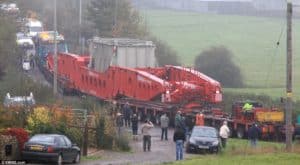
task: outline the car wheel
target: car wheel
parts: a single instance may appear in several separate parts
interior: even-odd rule
[[[215,154],[218,154],[220,151],[220,147],[217,147],[216,152],[215,150]]]
[[[80,163],[80,153],[78,152],[73,162],[73,163],[77,164]]]
[[[191,150],[189,146],[187,144],[186,149],[186,153],[191,153]]]
[[[57,160],[57,165],[62,165],[62,156],[63,155],[59,154]]]

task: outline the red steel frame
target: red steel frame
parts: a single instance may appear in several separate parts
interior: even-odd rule
[[[76,90],[103,99],[113,99],[119,96],[124,96],[138,100],[147,101],[155,101],[159,100],[163,102],[177,104],[194,105],[201,106],[202,102],[213,104],[218,103],[222,101],[222,93],[220,83],[205,75],[193,69],[176,66],[168,66],[156,68],[130,68],[115,66],[111,66],[104,72],[98,72],[88,67],[90,56],[82,56],[66,53],[58,53],[58,75],[60,78],[60,83],[63,84],[64,88],[70,90]],[[53,72],[53,60],[52,55],[47,55],[47,67],[48,71]]]
[[[115,99],[119,96],[123,96],[137,100],[144,101],[160,101],[166,103],[181,105],[181,110],[186,110],[186,113],[191,113],[193,108],[199,108],[203,107],[203,103],[215,104],[222,101],[222,93],[220,83],[205,75],[193,69],[177,66],[168,65],[164,67],[150,68],[130,68],[115,66],[110,66],[105,72],[98,72],[88,67],[90,56],[79,56],[74,54],[64,53],[58,53],[58,73],[60,84],[62,84],[64,89],[71,91],[75,90],[87,94],[94,96],[101,99],[108,100]],[[242,131],[244,134],[255,120],[254,118],[246,119],[242,112],[241,107],[234,107],[235,115],[233,118],[228,118],[228,115],[218,108],[211,108],[209,114],[205,115],[205,120],[207,125],[219,125],[222,121],[227,120],[231,128],[236,132]],[[264,129],[267,128],[266,132],[263,131],[263,135],[274,134],[274,123],[263,125]],[[47,70],[51,73],[53,73],[53,58],[51,54],[47,56]],[[273,111],[268,109],[256,108],[255,112],[264,111]],[[138,109],[139,105],[134,103],[130,104]],[[147,111],[147,106],[146,108],[142,111]],[[156,115],[156,110],[154,110],[154,115]]]

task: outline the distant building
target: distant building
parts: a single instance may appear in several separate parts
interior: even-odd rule
[[[293,0],[294,10],[295,15],[294,13],[294,15],[300,16],[300,0]]]
[[[150,5],[146,1],[148,0],[134,0],[136,5],[139,6],[150,7],[163,8],[179,10],[183,10],[199,12],[203,12],[224,13],[230,13],[243,12],[249,10],[253,10],[253,7],[252,0],[152,0]]]
[[[3,107],[19,107],[28,106],[32,106],[36,104],[33,94],[31,92],[29,96],[17,96],[11,97],[9,93],[7,93],[6,97],[5,97],[3,105],[5,106]]]
[[[72,6],[72,8],[79,9],[79,0],[60,0],[60,2],[65,2],[69,4],[69,6]],[[82,6],[84,8],[91,3],[92,0],[81,0]]]
[[[222,14],[222,13],[226,14],[230,14],[239,13],[243,14],[251,12],[255,9],[254,8],[252,0],[191,0],[195,3],[199,3],[203,5],[207,6],[207,11],[209,12],[218,13]]]
[[[253,4],[255,8],[255,9],[259,10],[268,11],[281,11],[286,9],[286,0],[253,0]]]

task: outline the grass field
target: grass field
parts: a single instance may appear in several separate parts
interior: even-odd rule
[[[230,157],[226,156],[218,156],[220,157],[214,156],[205,156],[198,158],[193,159],[186,161],[182,161],[171,164],[173,165],[198,165],[202,164],[207,165],[254,165],[271,165],[269,164],[276,165],[295,165],[299,163],[300,162],[300,158],[299,154],[294,154],[278,153],[274,153],[272,154],[253,155],[235,156]]]
[[[209,47],[221,45],[225,46],[234,53],[234,61],[240,67],[245,78],[248,89],[240,89],[236,92],[245,92],[264,93],[275,97],[284,96],[285,86],[286,37],[286,31],[285,18],[272,18],[244,16],[223,15],[194,13],[190,12],[164,11],[160,10],[149,10],[142,12],[147,18],[147,24],[151,33],[169,44],[178,54],[184,65],[194,65],[194,58],[201,52]],[[294,19],[293,27],[294,51],[293,63],[294,79],[293,83],[295,91],[294,94],[295,98],[300,99],[300,46],[300,20]],[[279,46],[276,49],[276,43],[282,33]]]
[[[252,164],[259,165],[266,165],[270,164],[275,165],[291,165],[298,164],[300,160],[299,149],[299,144],[294,144],[294,153],[285,153],[284,148],[285,148],[284,144],[280,143],[260,142],[258,143],[258,147],[255,149],[250,148],[247,140],[230,139],[228,143],[228,147],[221,153],[217,155],[196,155],[190,159],[183,161],[175,162],[171,165],[177,165],[181,164],[188,165],[196,165],[200,164],[211,165],[254,165]]]

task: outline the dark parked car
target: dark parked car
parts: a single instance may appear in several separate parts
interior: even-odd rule
[[[193,131],[192,129],[191,135],[187,143],[186,151],[189,152],[195,152],[202,151],[212,153],[218,153],[220,149],[220,139],[218,133],[218,132],[215,128],[211,127],[203,126],[194,126]]]
[[[29,141],[24,144],[24,147],[22,151],[22,159],[26,161],[38,161],[51,162],[55,162],[59,165],[65,162],[79,163],[80,161],[80,148],[73,144],[71,142],[67,137],[63,135],[53,134],[38,134],[29,139]]]

